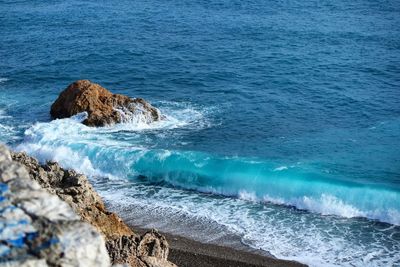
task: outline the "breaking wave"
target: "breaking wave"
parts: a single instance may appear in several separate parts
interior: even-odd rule
[[[17,149],[26,151],[42,160],[56,160],[66,167],[73,168],[92,176],[100,176],[117,177],[150,184],[158,184],[207,193],[236,197],[261,202],[270,202],[294,207],[326,215],[336,215],[346,217],[364,217],[398,225],[400,224],[400,192],[382,187],[365,185],[347,181],[338,180],[323,173],[300,165],[282,166],[269,161],[232,157],[222,157],[195,151],[173,151],[146,147],[140,142],[142,135],[137,141],[128,142],[124,139],[120,139],[114,134],[127,129],[139,132],[150,129],[167,129],[189,125],[196,112],[179,117],[170,115],[164,121],[146,125],[128,123],[110,127],[96,128],[87,127],[79,122],[86,118],[84,113],[69,119],[56,120],[48,123],[37,123],[25,132],[25,140]]]

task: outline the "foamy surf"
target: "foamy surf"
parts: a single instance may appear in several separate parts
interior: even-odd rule
[[[15,126],[13,126],[11,122],[10,122],[12,118],[4,109],[0,109],[0,142],[5,143],[6,143],[16,138],[16,133],[17,131]]]
[[[89,175],[102,195],[117,209],[128,209],[144,218],[163,214],[168,221],[159,227],[168,229],[168,224],[177,225],[172,219],[182,222],[188,219],[201,224],[208,229],[208,225],[217,225],[209,231],[221,231],[220,227],[240,237],[243,243],[254,248],[268,251],[279,258],[295,260],[314,266],[352,266],[356,265],[377,266],[388,263],[393,265],[400,261],[399,256],[391,253],[400,249],[399,230],[400,218],[399,210],[400,196],[398,191],[339,180],[323,171],[316,170],[302,164],[281,164],[264,160],[235,157],[222,157],[196,151],[167,150],[154,147],[153,139],[148,136],[169,133],[171,129],[185,128],[200,129],[207,126],[204,112],[191,108],[185,110],[172,108],[172,112],[167,112],[165,121],[144,126],[131,121],[123,124],[98,128],[88,127],[80,123],[87,116],[81,113],[71,118],[36,124],[26,130],[24,141],[17,147],[42,160],[56,160],[65,167],[72,168]],[[354,242],[357,234],[364,236],[361,241]],[[181,227],[182,235],[191,231]],[[391,226],[374,220],[391,223]],[[373,254],[379,252],[379,258]],[[102,177],[107,177],[106,183]]]
[[[293,166],[289,169],[280,167],[276,168],[273,163],[266,161],[257,161],[241,158],[217,157],[209,154],[192,151],[171,151],[160,149],[149,148],[142,139],[143,135],[137,134],[129,135],[129,140],[113,135],[119,131],[130,129],[135,126],[135,131],[141,131],[147,128],[135,125],[118,125],[114,127],[92,128],[79,123],[85,119],[85,114],[80,114],[72,118],[57,120],[47,123],[37,123],[25,132],[25,140],[17,149],[26,151],[42,160],[50,159],[55,160],[67,167],[74,168],[87,174],[96,176],[103,175],[134,179],[138,175],[145,176],[148,183],[163,183],[167,185],[190,190],[227,196],[241,197],[245,191],[254,201],[269,202],[286,205],[326,215],[336,215],[346,217],[364,217],[394,224],[400,224],[400,192],[381,187],[364,185],[336,179],[324,173],[304,168],[300,165]],[[160,125],[156,123],[151,129],[172,129],[168,122]]]
[[[109,188],[106,182],[99,182],[98,187],[102,195],[111,206],[115,210],[122,214],[125,220],[135,225],[140,225],[146,227],[154,227],[173,233],[190,237],[203,242],[214,242],[209,237],[217,238],[216,243],[220,244],[230,236],[235,235],[239,236],[243,243],[257,250],[262,249],[279,258],[299,261],[314,266],[394,266],[400,262],[400,255],[395,253],[400,247],[400,241],[396,236],[400,231],[398,226],[376,223],[363,219],[348,219],[332,216],[322,218],[316,214],[288,208],[282,205],[255,202],[251,194],[242,191],[242,198],[223,198],[210,194],[203,194],[193,191],[184,191],[174,188],[157,185],[144,185],[125,180],[116,183],[114,188]],[[153,219],[162,217],[163,221]]]
[[[122,123],[104,127],[96,129],[101,132],[107,131],[109,132],[128,131],[138,132],[146,130],[169,130],[181,128],[194,129],[203,129],[211,126],[211,123],[206,115],[216,110],[212,108],[203,108],[194,106],[187,103],[181,103],[165,101],[155,102],[155,106],[161,106],[162,108],[160,111],[162,119],[158,121],[149,122],[149,120],[144,114],[130,114],[120,110],[123,119]],[[74,120],[78,121],[82,120],[83,113],[74,118]]]

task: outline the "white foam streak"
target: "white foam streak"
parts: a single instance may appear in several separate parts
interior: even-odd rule
[[[138,224],[139,219],[152,224],[147,226],[160,228],[167,232],[179,230],[176,234],[198,237],[202,241],[209,241],[206,237],[223,233],[227,235],[236,234],[242,237],[242,242],[258,250],[261,249],[269,252],[279,258],[298,261],[313,266],[392,266],[400,262],[400,254],[395,254],[400,248],[400,241],[390,237],[390,231],[396,233],[396,228],[387,228],[384,235],[366,220],[350,220],[334,217],[329,217],[323,220],[317,215],[286,208],[282,206],[260,205],[254,201],[254,193],[242,190],[240,195],[241,199],[227,198],[214,198],[209,195],[205,196],[194,192],[184,192],[170,188],[155,188],[131,185],[126,184],[116,192],[105,187],[101,193],[111,204],[122,208],[124,214]],[[161,223],[153,218],[159,218],[160,214],[164,219]],[[325,196],[327,202],[337,201]],[[173,226],[179,223],[179,229]],[[248,201],[254,202],[249,205]]]
[[[239,193],[239,198],[244,200],[253,201],[253,202],[257,200],[256,194],[253,192],[248,192],[245,190],[240,190]]]
[[[7,78],[1,78],[0,76],[0,84],[3,83],[7,82],[8,81],[10,80]]]
[[[0,119],[8,119],[12,117],[8,115],[7,114],[5,110],[1,110],[0,108]]]
[[[322,194],[320,198],[316,199],[309,197],[305,196],[301,199],[294,202],[296,206],[301,209],[304,209],[319,213],[323,215],[329,215],[333,214],[348,218],[357,217],[362,217],[366,215],[365,213],[350,205],[346,204],[341,200],[332,195]]]
[[[286,166],[281,166],[276,168],[275,167],[274,171],[281,171],[286,170],[289,168]]]
[[[305,210],[323,215],[337,215],[346,218],[363,217],[378,220],[384,222],[388,222],[395,225],[400,225],[400,211],[392,209],[384,210],[361,210],[353,206],[346,203],[342,200],[332,195],[326,194],[321,194],[320,198],[315,198],[307,196],[304,196],[300,198],[288,199],[272,197],[268,195],[265,195],[262,200],[265,202],[269,202],[275,204],[293,206],[301,210]],[[247,198],[240,195],[241,198],[254,201],[254,199]]]
[[[17,131],[15,126],[11,125],[10,126],[11,122],[12,116],[9,116],[5,110],[0,109],[0,142],[6,143],[10,141],[11,139],[15,139],[17,138],[16,135]]]
[[[168,130],[180,128],[189,128],[200,129],[208,127],[211,125],[208,119],[205,115],[209,111],[206,109],[194,108],[185,103],[164,102],[161,102],[162,106],[159,111],[161,115],[162,119],[158,121],[152,121],[152,119],[148,113],[139,111],[137,113],[133,113],[127,110],[115,109],[122,115],[122,123],[106,127],[110,132],[123,131],[133,131],[137,132],[149,130]]]

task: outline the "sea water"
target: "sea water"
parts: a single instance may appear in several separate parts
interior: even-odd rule
[[[0,141],[16,149],[25,151],[41,160],[56,160],[64,166],[87,174],[109,206],[132,224],[157,228],[208,242],[223,242],[225,236],[237,236],[243,244],[281,258],[295,260],[315,266],[400,266],[400,4],[396,1],[164,1],[133,1],[0,1]],[[146,125],[137,117],[124,124],[100,128],[90,128],[79,123],[86,117],[84,113],[68,119],[50,121],[49,108],[61,90],[76,79],[91,79],[114,92],[147,99],[167,117],[162,121]]]

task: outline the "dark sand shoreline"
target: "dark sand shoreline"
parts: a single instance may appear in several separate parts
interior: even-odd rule
[[[216,266],[221,267],[267,267],[294,267],[307,266],[297,262],[278,259],[257,253],[258,250],[248,251],[232,248],[230,247],[204,243],[180,236],[161,232],[167,239],[170,246],[169,260],[181,267],[212,267]],[[141,234],[150,229],[129,225],[137,233]]]

